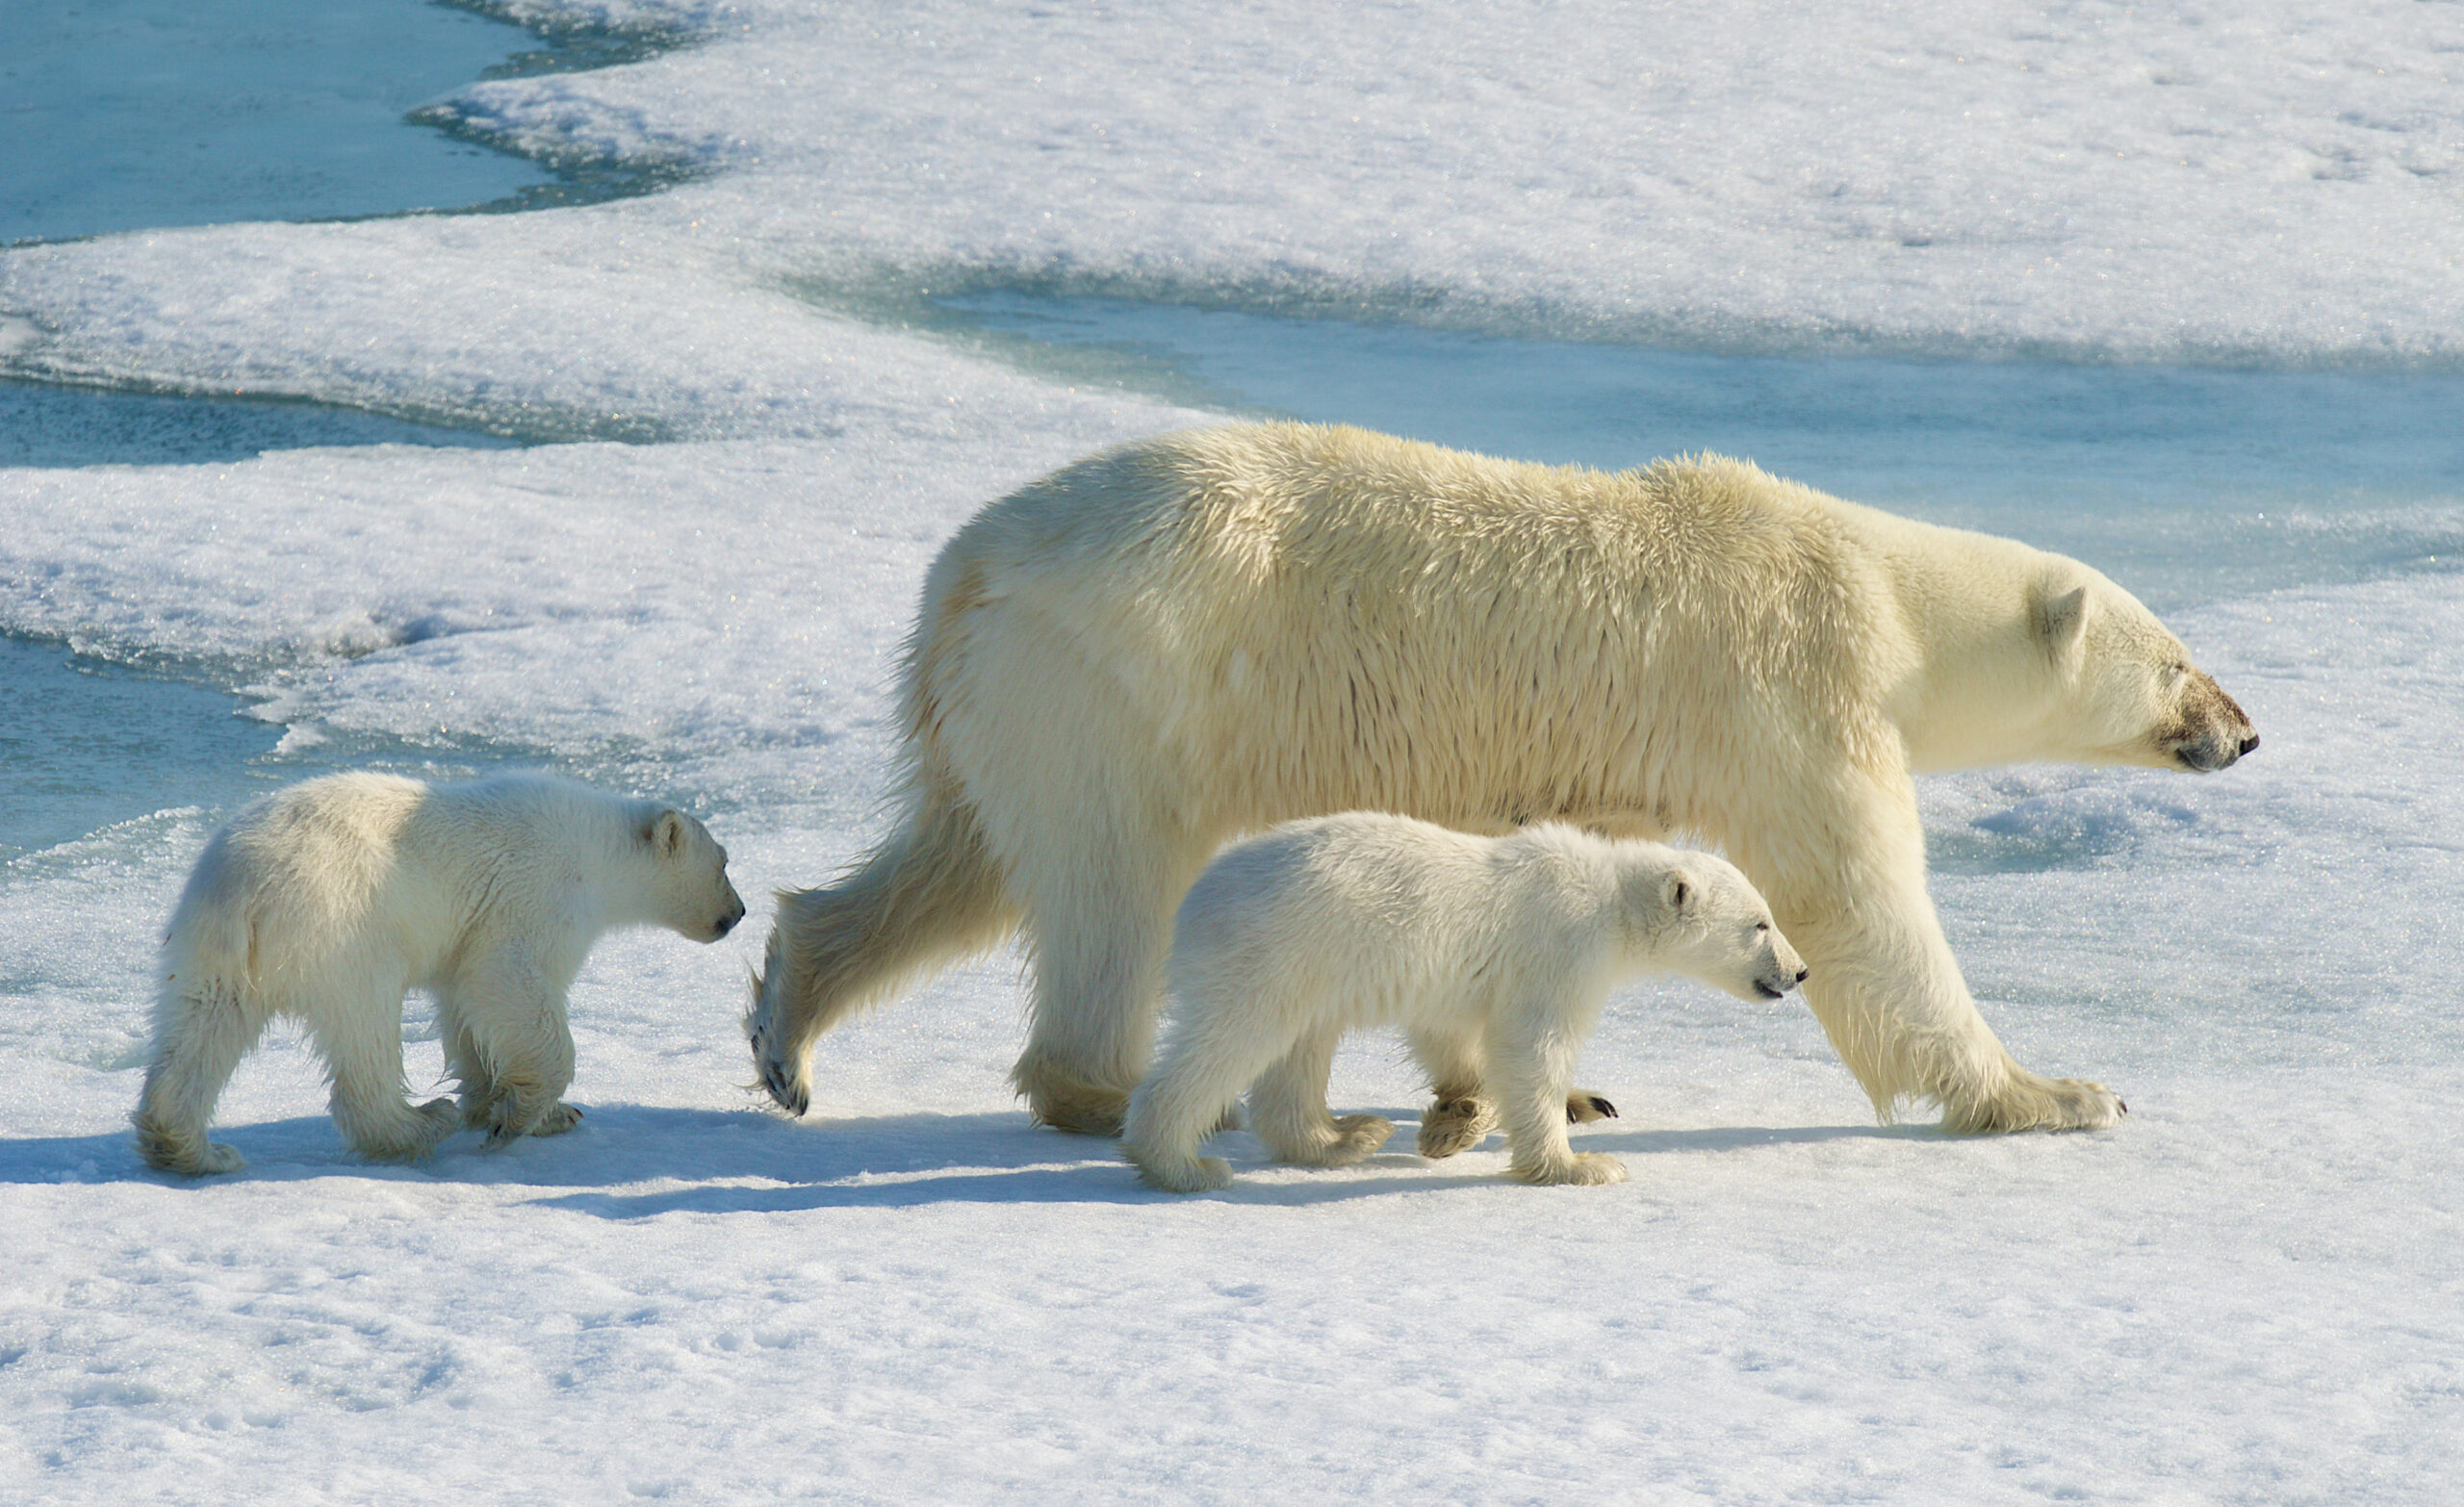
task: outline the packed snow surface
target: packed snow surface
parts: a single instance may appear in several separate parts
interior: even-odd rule
[[[1921,434],[1898,461],[1899,499],[2120,563],[2258,724],[2262,750],[2217,778],[2030,767],[1926,784],[1937,903],[1988,1016],[2023,1062],[2115,1085],[2133,1111],[2113,1133],[1963,1140],[1874,1120],[1807,1013],[1664,984],[1619,996],[1582,1069],[1625,1116],[1577,1133],[1635,1174],[1606,1190],[1509,1186],[1502,1142],[1440,1164],[1397,1150],[1343,1173],[1272,1168],[1237,1134],[1233,1190],[1190,1200],[1142,1190],[1108,1144],[1031,1129],[1001,1078],[1019,1044],[1019,959],[1004,953],[825,1040],[813,1117],[790,1124],[756,1103],[737,1024],[773,886],[820,882],[884,830],[892,660],[931,553],[985,499],[1100,445],[1218,416],[1024,368],[977,343],[897,326],[925,294],[1005,286],[1774,352],[2034,353],[2398,369],[2464,358],[2454,5],[1623,6],[532,5],[512,11],[693,30],[702,43],[622,68],[475,85],[447,102],[474,129],[543,157],[660,159],[701,175],[650,198],[526,215],[142,232],[0,253],[0,363],[21,376],[318,400],[570,443],[517,449],[324,448],[210,465],[0,470],[0,630],[235,691],[281,740],[263,767],[306,771],[337,748],[470,763],[517,756],[691,805],[728,845],[754,917],[715,947],[645,932],[605,943],[574,991],[581,1130],[487,1156],[466,1136],[416,1169],[364,1166],[342,1152],[310,1052],[281,1034],[241,1067],[219,1119],[249,1170],[199,1184],[145,1173],[128,1144],[161,921],[234,785],[170,782],[144,813],[7,858],[0,888],[0,1500],[1021,1500],[2441,1502],[2464,1469],[2464,1023],[2453,976],[2464,908],[2464,533],[2454,494],[2368,475],[2204,499],[2227,554],[2290,529],[2258,570],[2176,570],[2143,541],[2210,516],[2068,510],[2062,473],[2035,454],[2042,530],[1974,449],[1930,492]],[[1390,1041],[1367,1039],[1338,1063],[1338,1105],[1416,1119],[1422,1091]],[[411,1002],[413,1084],[442,1070],[426,1003]]]

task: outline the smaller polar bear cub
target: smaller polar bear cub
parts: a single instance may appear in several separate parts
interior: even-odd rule
[[[1513,1175],[1537,1184],[1606,1184],[1626,1177],[1616,1158],[1572,1151],[1565,1124],[1574,1062],[1613,984],[1651,970],[1681,972],[1750,999],[1778,999],[1807,976],[1759,894],[1734,867],[1713,856],[1635,840],[1606,840],[1556,823],[1483,838],[1400,816],[1355,812],[1287,824],[1223,852],[1200,876],[1179,908],[1169,970],[1174,1008],[1167,1044],[1128,1107],[1123,1151],[1151,1185],[1181,1192],[1225,1187],[1229,1164],[1196,1152],[1247,1086],[1253,1130],[1279,1161],[1325,1167],[1359,1162],[1382,1147],[1394,1126],[1375,1116],[1332,1117],[1324,1102],[1328,1070],[1340,1035],[1358,1027],[1400,1023],[1419,1061],[1437,1084],[1485,1083],[1508,1135]]]
[[[310,780],[251,804],[210,840],[179,900],[163,945],[155,1052],[133,1120],[141,1155],[158,1168],[191,1175],[240,1170],[239,1153],[206,1139],[213,1108],[237,1063],[277,1014],[302,1019],[328,1069],[331,1112],[350,1146],[371,1159],[417,1159],[457,1128],[487,1126],[491,1147],[573,1128],[580,1111],[560,1102],[575,1068],[566,994],[593,942],[616,927],[655,924],[705,943],[725,936],[746,912],[726,873],[726,852],[697,820],[677,809],[532,774],[439,786],[385,774],[346,773]],[[404,993],[414,986],[430,992],[460,1102],[407,1103],[399,1022]]]

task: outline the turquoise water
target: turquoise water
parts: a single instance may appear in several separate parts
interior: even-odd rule
[[[88,0],[53,5],[0,0],[0,244],[244,220],[325,218],[447,209],[525,209],[649,191],[662,175],[612,167],[552,168],[423,122],[419,108],[477,78],[615,64],[678,43],[667,34],[568,27],[533,32],[465,6],[412,0]],[[512,441],[309,403],[244,398],[203,398],[0,381],[0,467],[232,461],[277,448],[388,443],[493,447]]]
[[[298,753],[277,753],[284,728],[247,716],[242,699],[167,674],[154,674],[76,654],[64,646],[0,636],[0,862],[77,839],[116,824],[167,809],[194,806],[217,816],[286,783],[345,767],[379,767],[428,778],[454,778],[528,760],[483,746],[445,750],[418,749],[380,739],[336,739]]]
[[[312,403],[260,398],[217,398],[63,387],[0,379],[0,467],[73,467],[101,464],[182,464],[242,460],[266,451],[322,446],[402,444],[468,447],[500,447],[519,443],[492,435],[410,422],[365,412]]]
[[[2104,567],[2159,609],[2279,585],[2452,567],[2464,549],[2464,374],[2301,372],[1702,355],[1636,347],[1531,341],[1121,301],[996,293],[937,299],[940,320],[1019,364],[1237,409],[1347,422],[1515,458],[1621,469],[1672,453],[1712,449],[1831,492],[1933,520],[2017,536]]]
[[[473,80],[536,40],[520,27],[471,11],[413,0],[81,0],[47,5],[12,0],[0,12],[0,114],[8,148],[0,153],[0,243],[242,220],[327,217],[465,206],[510,196],[553,180],[541,166],[407,121],[413,109]]]

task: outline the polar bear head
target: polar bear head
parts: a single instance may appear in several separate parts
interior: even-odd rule
[[[2082,762],[2133,764],[2200,773],[2221,770],[2257,747],[2259,739],[2244,711],[2209,675],[2194,666],[2181,641],[2130,594],[2092,570],[2066,561],[2039,577],[2032,595],[2028,625],[2049,684],[2046,753]]]
[[[1732,865],[1710,854],[1668,849],[1656,844],[1632,843],[1621,856],[1621,884],[1628,939],[1639,963],[1686,975],[1748,1000],[1778,1000],[1806,978],[1804,962],[1775,925],[1768,906],[1757,888]]]
[[[746,908],[727,875],[727,852],[696,818],[672,807],[656,809],[639,828],[636,835],[653,861],[654,921],[690,939],[707,942],[723,937],[745,916]]]
[[[1964,536],[1936,573],[1903,601],[1922,667],[1894,711],[1913,769],[1923,772],[2047,759],[2092,764],[2128,764],[2202,773],[2223,769],[2259,745],[2249,719],[2211,677],[2194,667],[2182,642],[2127,591],[2078,561],[1983,536]]]

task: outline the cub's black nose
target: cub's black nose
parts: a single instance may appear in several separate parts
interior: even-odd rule
[[[732,913],[721,917],[716,926],[716,933],[723,938],[741,921],[746,913],[744,909],[739,907]]]
[[[2240,743],[2239,750],[2239,755],[2246,755],[2256,749],[2260,743],[2260,737],[2254,733]]]
[[[1806,968],[1801,967],[1797,972],[1795,977],[1798,983],[1803,983],[1809,975],[1810,970]]]

